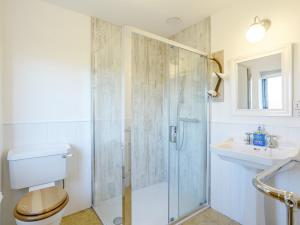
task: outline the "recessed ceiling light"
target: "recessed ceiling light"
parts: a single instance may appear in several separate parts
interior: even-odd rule
[[[182,23],[182,22],[181,18],[177,17],[170,17],[172,18],[168,18],[166,21],[167,24],[173,25],[177,25],[181,23]]]

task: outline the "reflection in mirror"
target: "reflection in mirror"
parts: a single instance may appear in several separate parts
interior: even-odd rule
[[[283,109],[283,78],[282,76],[281,53],[272,55],[241,62],[238,63],[238,109],[269,109],[276,110]]]

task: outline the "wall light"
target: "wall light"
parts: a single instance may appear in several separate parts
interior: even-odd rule
[[[266,19],[261,20],[257,15],[254,19],[254,23],[249,27],[247,32],[246,35],[246,39],[251,43],[256,43],[262,40],[265,36],[266,32],[269,28],[271,24],[271,21]]]

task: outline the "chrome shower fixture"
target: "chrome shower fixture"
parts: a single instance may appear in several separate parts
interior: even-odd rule
[[[208,91],[208,94],[213,97],[217,97],[219,94],[219,90],[222,80],[224,80],[226,76],[225,75],[223,72],[223,69],[221,63],[215,58],[209,58],[207,59],[211,60],[217,64],[219,69],[219,72],[212,72],[212,77],[218,77],[218,79],[217,83],[215,87],[215,89],[212,89]]]

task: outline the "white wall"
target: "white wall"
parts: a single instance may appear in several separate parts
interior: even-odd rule
[[[212,35],[212,52],[220,50],[224,50],[225,65],[225,73],[230,76],[229,65],[230,59],[271,50],[291,42],[295,43],[294,48],[294,100],[300,99],[300,92],[299,88],[300,82],[300,31],[299,27],[300,15],[300,2],[297,0],[290,0],[284,1],[276,0],[252,1],[243,1],[215,14],[211,17]],[[215,143],[230,137],[235,137],[242,140],[245,131],[254,131],[258,124],[265,124],[266,128],[269,132],[280,136],[280,141],[300,142],[300,118],[281,118],[275,117],[271,118],[261,117],[241,117],[232,115],[231,81],[230,79],[225,82],[225,102],[213,103],[212,110],[212,142]],[[243,215],[242,208],[243,192],[241,184],[245,178],[245,174],[240,166],[225,162],[213,154],[212,157],[212,207],[229,216],[241,222]],[[267,18],[272,21],[272,25],[265,38],[262,42],[255,44],[251,44],[246,41],[245,36],[247,29],[252,22],[255,16],[259,16],[263,18]]]
[[[91,31],[90,18],[72,11],[66,10],[39,0],[4,0],[5,4],[4,9],[5,24],[4,29],[4,81],[4,129],[5,151],[12,147],[28,144],[66,142],[72,144],[74,156],[68,166],[68,176],[66,180],[66,188],[70,196],[70,202],[66,213],[71,213],[91,206],[91,164],[90,119],[90,48]],[[7,163],[4,157],[3,176],[4,203],[3,224],[8,225],[12,224],[12,209],[22,191],[9,191]]]
[[[3,60],[3,50],[4,46],[3,39],[3,32],[4,26],[3,28],[4,22],[3,11],[4,1],[2,0],[0,0],[0,191],[2,190],[1,185],[1,176],[2,172],[1,168],[2,166],[1,161],[1,157],[3,149],[3,125],[2,127],[3,121],[3,107],[2,103],[3,83],[2,84],[3,78],[3,73],[4,69]]]
[[[5,62],[6,66],[5,71],[5,97],[4,104],[6,108],[4,115],[5,123],[28,122],[55,121],[68,121],[89,120],[90,110],[87,104],[89,99],[89,80],[86,76],[89,74],[90,42],[90,18],[58,7],[38,0],[22,1],[14,0],[12,1],[6,1],[5,16],[6,21],[5,34]]]
[[[289,0],[285,1],[275,0],[276,1],[268,0],[261,1],[256,0],[252,1],[244,1],[216,14],[211,17],[212,29],[212,52],[224,49],[225,71],[229,76],[229,60],[237,57],[250,55],[267,51],[284,45],[290,42],[295,43],[294,50],[294,83],[295,91],[294,96],[296,100],[300,98],[300,89],[298,88],[300,84],[300,65],[299,61],[300,45],[300,31],[298,22],[300,18],[299,12],[300,8],[300,2],[296,0]],[[257,15],[263,18],[269,18],[272,22],[271,28],[267,33],[266,38],[261,42],[257,44],[249,44],[245,38],[245,34],[249,26],[253,21],[253,17]],[[217,122],[232,121],[238,122],[243,120],[243,117],[233,117],[231,111],[231,97],[230,80],[225,82],[225,103],[215,103],[213,106],[213,114],[212,119]],[[270,124],[279,123],[283,125],[300,125],[300,119],[294,118],[289,119],[283,118],[264,118],[264,124]],[[250,122],[257,123],[257,118],[246,118]]]

